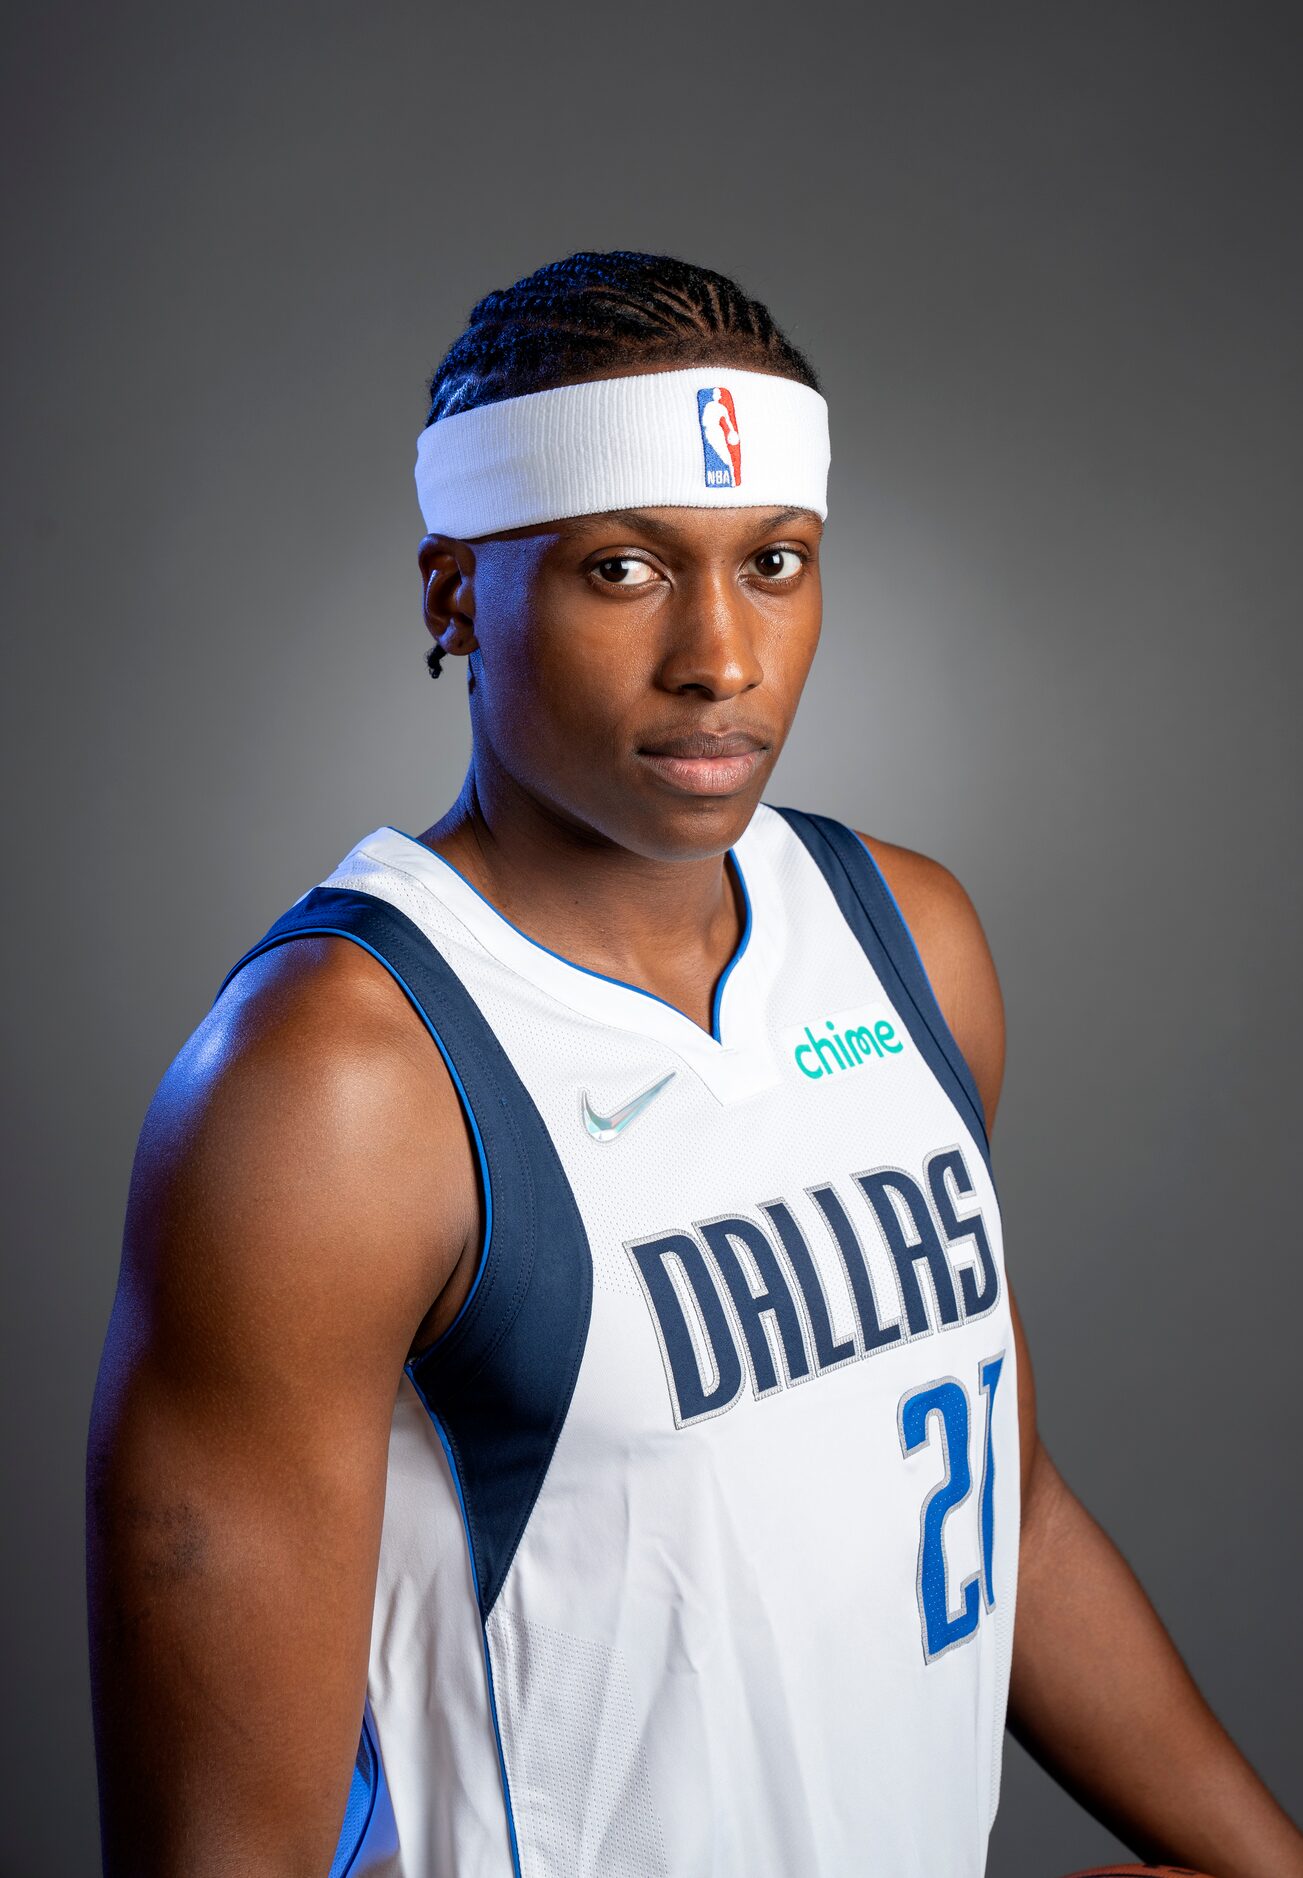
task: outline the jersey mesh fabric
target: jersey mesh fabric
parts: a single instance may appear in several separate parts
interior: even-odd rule
[[[572,1633],[555,1632],[504,1610],[493,1617],[500,1709],[514,1735],[537,1744],[529,1757],[529,1783],[517,1782],[512,1793],[518,1831],[544,1867],[607,1874],[611,1878],[670,1878],[659,1818],[651,1793],[648,1769],[623,1661],[618,1653]]]

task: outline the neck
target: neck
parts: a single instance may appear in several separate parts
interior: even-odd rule
[[[707,1030],[715,984],[737,948],[745,919],[744,899],[722,852],[687,859],[650,857],[631,850],[528,791],[496,765],[474,757],[457,801],[419,839],[462,873],[491,904],[526,935],[575,964],[640,987],[676,1006]]]

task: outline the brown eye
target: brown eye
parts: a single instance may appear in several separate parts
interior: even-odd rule
[[[753,563],[759,573],[768,580],[774,580],[791,578],[798,572],[802,564],[802,557],[793,550],[782,548],[771,548],[759,552],[753,558]]]
[[[628,587],[646,585],[654,576],[653,570],[644,562],[629,556],[606,557],[595,565],[594,571],[603,584],[616,585]]]

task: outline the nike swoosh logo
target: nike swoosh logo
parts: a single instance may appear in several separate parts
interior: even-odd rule
[[[582,1105],[585,1125],[590,1136],[599,1141],[612,1141],[639,1115],[674,1076],[677,1071],[671,1070],[656,1082],[604,1117],[592,1108],[587,1091],[583,1093]]]

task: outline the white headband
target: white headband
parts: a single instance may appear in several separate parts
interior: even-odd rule
[[[821,394],[796,381],[770,374],[709,365],[572,384],[501,401],[440,419],[419,434],[415,474],[418,500],[428,530],[464,540],[562,518],[637,506],[735,507],[769,505],[805,507],[825,518],[829,448],[827,406]]]

